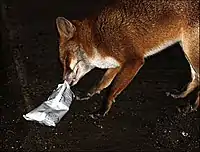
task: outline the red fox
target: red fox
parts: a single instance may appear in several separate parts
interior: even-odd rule
[[[57,17],[56,23],[60,38],[59,48],[60,60],[63,65],[64,70],[63,74],[63,78],[69,82],[72,87],[87,73],[95,67],[107,70],[98,85],[93,88],[88,94],[89,97],[101,92],[101,91],[109,86],[109,91],[108,96],[100,111],[103,116],[108,113],[115,99],[127,86],[132,80],[144,64],[145,57],[148,57],[161,51],[172,44],[179,42],[190,65],[192,79],[185,91],[178,95],[170,94],[175,98],[183,98],[199,86],[199,4],[199,0],[116,0],[115,3],[106,6],[98,15],[86,18],[83,20],[74,20],[70,21],[62,17]],[[193,109],[198,109],[200,97],[200,92],[199,90]]]

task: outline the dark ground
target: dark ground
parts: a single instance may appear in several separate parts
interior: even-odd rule
[[[65,2],[36,1],[32,2],[18,1],[19,2],[7,1],[2,5],[2,14],[3,20],[2,29],[1,69],[0,68],[1,80],[1,91],[0,95],[1,111],[1,143],[0,151],[30,152],[35,151],[54,151],[59,152],[74,151],[136,151],[183,152],[198,151],[200,139],[199,136],[199,112],[189,113],[178,112],[176,106],[186,106],[188,103],[193,102],[196,96],[195,92],[185,99],[181,100],[176,100],[166,96],[165,92],[171,92],[179,90],[189,82],[190,78],[190,72],[188,64],[179,45],[175,45],[156,55],[147,59],[145,65],[133,81],[117,99],[108,116],[101,120],[96,121],[91,119],[88,115],[93,111],[100,106],[103,97],[105,92],[92,98],[88,101],[74,101],[69,112],[65,115],[56,128],[43,126],[34,122],[25,121],[22,115],[39,105],[46,99],[54,88],[61,82],[62,68],[58,58],[58,34],[55,27],[55,18],[60,15],[70,19],[81,18],[98,11],[106,2],[91,2],[87,1],[81,2],[73,1],[73,3]],[[77,93],[83,94],[100,78],[104,71],[96,69],[84,77],[78,85],[72,89]]]

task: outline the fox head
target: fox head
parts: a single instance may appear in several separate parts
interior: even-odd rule
[[[58,31],[60,36],[59,47],[59,54],[60,60],[63,66],[63,79],[67,81],[71,86],[75,85],[84,75],[90,71],[93,67],[90,63],[90,62],[81,43],[76,39],[76,27],[69,21],[63,17],[59,17],[56,19],[56,23]]]

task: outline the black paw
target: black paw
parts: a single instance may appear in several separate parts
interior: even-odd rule
[[[183,97],[179,94],[172,93],[168,92],[166,92],[166,95],[172,97],[176,99],[181,98]]]
[[[101,119],[105,116],[99,113],[93,113],[89,115],[92,119],[96,120]]]
[[[197,109],[195,105],[187,104],[189,105],[181,106],[177,107],[177,110],[180,112],[187,114],[187,113],[191,113],[197,111]]]
[[[96,111],[89,115],[92,119],[96,120],[99,119],[103,119],[107,114],[108,113],[104,110],[100,109],[97,111]]]
[[[92,95],[88,93],[86,97],[84,97],[76,96],[75,99],[79,101],[88,100],[92,97]]]
[[[89,97],[82,97],[76,96],[75,99],[79,101],[89,100],[91,98]]]

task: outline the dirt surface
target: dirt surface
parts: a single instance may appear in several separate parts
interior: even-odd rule
[[[146,59],[146,63],[132,82],[121,94],[117,99],[110,112],[104,119],[94,120],[89,117],[89,114],[100,107],[102,100],[105,95],[105,91],[87,101],[74,101],[69,111],[55,128],[44,126],[34,122],[28,122],[21,116],[30,110],[41,104],[50,94],[57,84],[62,82],[62,68],[58,58],[58,34],[55,27],[55,18],[60,15],[70,19],[81,18],[90,14],[97,12],[106,4],[105,1],[93,2],[88,0],[84,2],[72,1],[74,2],[63,2],[36,1],[32,2],[20,1],[16,2],[10,1],[4,3],[2,12],[4,21],[2,26],[3,32],[0,75],[1,73],[1,91],[0,96],[1,110],[1,140],[0,151],[26,152],[43,151],[53,152],[82,151],[127,151],[180,152],[191,152],[199,151],[200,135],[199,129],[200,123],[199,117],[199,112],[187,113],[177,111],[177,106],[185,106],[194,100],[196,96],[196,91],[184,99],[176,100],[170,97],[166,96],[166,92],[174,92],[184,87],[190,80],[190,72],[188,63],[182,52],[181,47],[177,44],[152,57]],[[91,86],[99,80],[105,71],[97,69],[95,69],[83,78],[78,85],[72,88],[76,94],[84,95]]]

